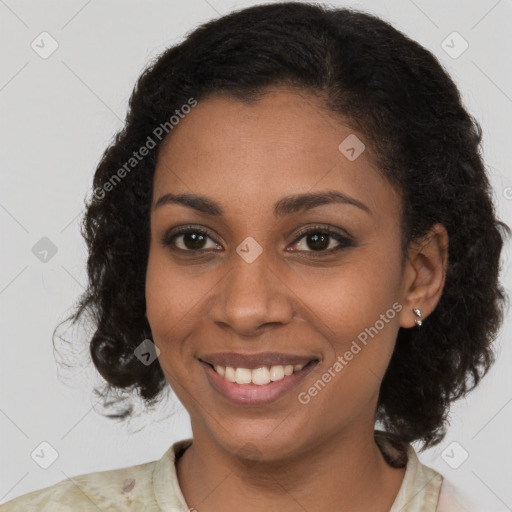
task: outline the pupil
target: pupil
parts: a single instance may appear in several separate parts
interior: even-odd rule
[[[319,234],[311,234],[309,235],[308,236],[308,245],[311,249],[316,250],[324,249],[329,246],[327,241],[328,235],[323,234],[317,235]],[[319,244],[317,243],[320,242]]]
[[[194,250],[200,249],[205,237],[201,234],[193,233],[188,233],[184,234],[184,242],[185,246],[189,249]]]

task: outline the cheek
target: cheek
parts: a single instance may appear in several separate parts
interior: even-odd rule
[[[327,340],[324,363],[320,372],[311,377],[302,389],[302,399],[309,400],[311,405],[331,417],[336,424],[358,416],[368,410],[369,404],[373,407],[392,354],[399,326],[399,313],[402,304],[395,300],[396,295],[387,291],[391,283],[381,277],[381,282],[371,279],[362,279],[354,274],[342,277],[323,287],[324,294],[319,293],[315,313],[317,330],[325,334]],[[340,406],[333,407],[332,403]]]
[[[174,339],[178,339],[183,324],[179,320],[186,317],[187,312],[191,307],[187,298],[189,288],[184,286],[177,273],[172,272],[172,267],[161,252],[150,249],[146,277],[145,293],[146,301],[146,312],[153,336],[153,340],[163,355],[177,348],[176,343],[170,343]],[[172,360],[172,358],[163,357],[164,361]]]
[[[307,301],[309,305],[324,322],[333,336],[337,333],[347,333],[356,334],[364,328],[374,324],[400,297],[400,290],[401,276],[399,262],[391,258],[387,262],[370,251],[364,252],[355,253],[353,258],[347,259],[344,265],[337,270],[323,276],[311,275],[311,283],[308,287]]]
[[[199,324],[204,317],[204,309],[208,294],[212,294],[215,278],[210,283],[211,273],[205,272],[199,275],[198,270],[193,268],[185,269],[172,263],[164,249],[150,249],[146,277],[146,310],[153,337],[153,341],[161,352],[160,361],[164,372],[176,374],[183,371],[182,367],[192,364],[193,346],[188,341],[189,335],[198,329]]]
[[[151,248],[149,253],[146,277],[146,287],[145,291],[147,315],[151,325],[159,331],[163,328],[168,330],[172,327],[179,327],[179,319],[185,317],[190,314],[195,302],[197,302],[196,295],[200,292],[194,293],[193,281],[185,276],[184,271],[171,264],[170,260],[165,251],[159,248]]]
[[[315,292],[309,295],[308,305],[314,312],[318,329],[328,341],[328,350],[326,354],[326,366],[331,367],[341,355],[343,369],[336,372],[338,382],[344,380],[344,387],[352,393],[357,386],[358,393],[371,394],[379,384],[384,374],[393,350],[399,326],[400,296],[401,269],[398,259],[391,257],[387,261],[380,257],[381,251],[361,251],[328,279],[317,280],[315,286],[310,288]],[[338,392],[344,393],[341,387]]]

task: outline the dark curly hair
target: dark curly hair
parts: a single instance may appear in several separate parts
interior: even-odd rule
[[[444,290],[439,304],[420,329],[400,329],[393,354],[381,386],[376,419],[403,442],[422,441],[424,449],[440,442],[445,435],[449,404],[474,388],[495,360],[492,344],[502,323],[507,297],[498,280],[502,246],[511,229],[496,218],[491,188],[479,149],[482,135],[478,122],[466,111],[455,83],[430,52],[379,18],[361,11],[297,2],[253,6],[205,23],[189,34],[183,42],[162,52],[142,73],[131,96],[125,124],[104,153],[94,175],[92,196],[85,201],[86,211],[80,228],[88,248],[88,286],[66,321],[74,323],[86,313],[91,315],[94,327],[90,348],[91,359],[106,383],[99,395],[105,399],[113,392],[139,393],[147,407],[154,405],[167,383],[158,360],[146,367],[133,353],[143,340],[152,338],[150,326],[145,316],[145,280],[150,238],[150,210],[155,167],[162,138],[155,137],[157,126],[172,134],[169,119],[193,98],[198,102],[215,93],[224,93],[242,101],[256,101],[268,88],[282,85],[319,96],[330,113],[348,121],[365,136],[380,172],[399,190],[403,199],[402,244],[404,252],[410,242],[421,238],[437,222],[445,226],[449,236],[449,259]],[[148,137],[158,140],[145,158],[132,162],[133,152],[148,143]],[[134,168],[115,181],[116,174],[129,160]],[[129,418],[133,409],[127,407],[117,418]]]

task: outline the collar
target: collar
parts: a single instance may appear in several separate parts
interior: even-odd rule
[[[404,444],[401,449],[389,436],[381,435],[376,432],[376,437],[380,436],[378,444],[385,457],[388,461],[395,461],[396,467],[406,466],[405,476],[396,498],[389,512],[436,512],[443,477],[433,469],[424,465],[420,462],[414,449],[410,444]],[[177,457],[192,444],[192,439],[188,438],[174,443],[156,463],[153,474],[153,489],[156,500],[162,512],[186,512],[190,510],[179,486],[175,463]]]

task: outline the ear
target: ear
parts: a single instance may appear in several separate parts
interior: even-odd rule
[[[424,237],[411,243],[408,249],[407,258],[404,271],[402,301],[403,307],[400,318],[400,326],[407,328],[414,327],[416,317],[412,310],[416,308],[421,311],[422,321],[435,309],[441,297],[444,287],[448,262],[448,234],[445,227],[441,224],[435,224]]]

